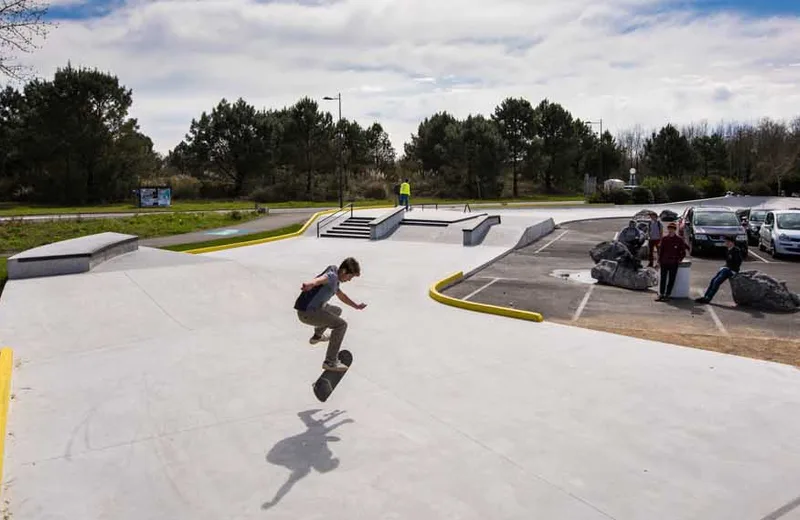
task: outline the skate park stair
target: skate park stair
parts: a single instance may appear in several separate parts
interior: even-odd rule
[[[370,222],[374,221],[376,217],[363,217],[351,216],[342,222],[331,227],[321,233],[320,237],[339,238],[370,239]]]

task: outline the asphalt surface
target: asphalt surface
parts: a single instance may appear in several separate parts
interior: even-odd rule
[[[730,284],[724,283],[711,305],[698,305],[692,300],[703,292],[711,279],[724,262],[723,254],[692,257],[691,293],[692,299],[676,300],[666,303],[655,302],[658,287],[643,292],[596,284],[589,274],[594,264],[588,251],[599,242],[613,239],[616,232],[626,226],[627,218],[565,224],[535,243],[503,258],[461,283],[445,291],[448,295],[473,301],[540,312],[548,320],[562,323],[640,328],[670,328],[685,333],[712,334],[718,333],[796,338],[800,330],[800,318],[795,314],[772,313],[737,307],[732,298]],[[741,270],[755,269],[786,282],[791,290],[800,291],[800,261],[788,259],[775,260],[751,247],[749,256]],[[567,278],[559,276],[566,273],[580,276]],[[589,283],[580,283],[581,278]]]

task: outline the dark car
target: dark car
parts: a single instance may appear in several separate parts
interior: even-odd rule
[[[667,222],[671,222],[679,220],[679,215],[674,211],[668,209],[664,209],[659,216],[660,220]]]
[[[774,210],[774,208],[753,208],[749,211],[748,220],[748,224],[746,227],[749,245],[758,245],[761,225],[764,223],[767,213]]]
[[[725,207],[696,206],[686,208],[678,223],[678,231],[679,235],[686,238],[692,247],[692,254],[699,252],[725,248],[725,237],[731,237],[735,245],[741,249],[744,258],[749,257],[748,239],[746,231],[735,211],[731,208]]]

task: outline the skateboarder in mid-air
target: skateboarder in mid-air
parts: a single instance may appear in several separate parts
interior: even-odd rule
[[[367,305],[363,303],[355,304],[340,288],[340,283],[349,281],[355,277],[360,276],[360,265],[353,257],[347,257],[338,268],[334,265],[330,265],[317,277],[310,281],[302,283],[301,293],[295,301],[294,307],[301,322],[314,327],[314,333],[310,340],[311,345],[323,341],[329,341],[325,359],[322,365],[323,370],[345,372],[349,367],[339,362],[337,357],[348,325],[346,321],[341,317],[342,309],[338,306],[327,304],[334,294],[344,303],[358,310],[364,309]],[[331,328],[331,336],[324,335],[325,330]]]

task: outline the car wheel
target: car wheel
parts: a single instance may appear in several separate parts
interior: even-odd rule
[[[777,253],[775,244],[773,239],[773,241],[771,241],[770,251],[771,257],[777,260],[780,255]]]
[[[759,240],[758,247],[760,251],[764,252],[766,249],[764,246],[763,242],[760,238]]]

